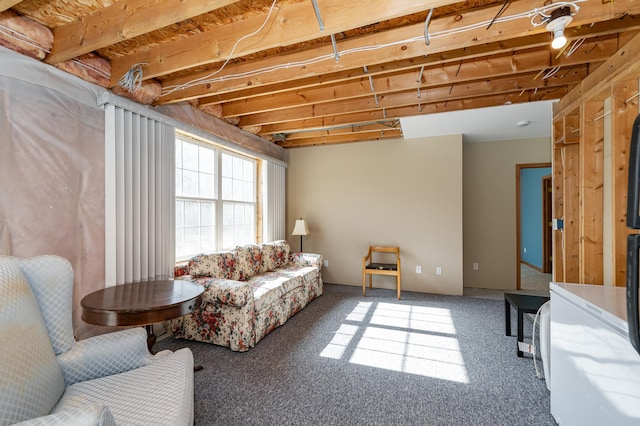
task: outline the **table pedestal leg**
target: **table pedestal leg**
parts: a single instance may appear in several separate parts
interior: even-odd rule
[[[155,354],[155,353],[152,349],[152,348],[156,342],[157,337],[154,333],[153,327],[153,323],[145,326],[145,328],[147,332],[147,343],[148,349],[151,354]]]
[[[149,324],[151,325],[146,325],[145,328],[147,332],[147,344],[149,352],[154,356],[156,352],[152,350],[152,348],[156,342],[157,338],[157,337],[154,332],[153,328],[153,324]],[[203,370],[203,366],[199,365],[195,365],[194,368],[194,372],[200,371]]]

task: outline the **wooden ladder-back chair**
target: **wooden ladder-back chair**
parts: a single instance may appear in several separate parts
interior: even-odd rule
[[[366,278],[369,274],[369,288],[372,288],[372,275],[383,275],[396,276],[397,297],[399,301],[401,297],[401,270],[400,249],[396,246],[392,247],[378,246],[370,246],[367,254],[362,261],[362,288],[363,296],[366,296]],[[384,263],[374,262],[374,253],[388,253],[395,254],[395,263]]]

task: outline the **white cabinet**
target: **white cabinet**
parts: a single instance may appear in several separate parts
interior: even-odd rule
[[[551,352],[550,356],[551,414],[560,425],[640,425],[640,356],[633,348],[628,339],[625,316],[622,312],[625,305],[625,289],[599,286],[551,283]]]

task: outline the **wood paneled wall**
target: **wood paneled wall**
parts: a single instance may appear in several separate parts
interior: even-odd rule
[[[580,175],[579,190],[581,190],[580,214],[579,263],[579,282],[588,283],[603,283],[603,220],[604,208],[603,204],[604,196],[603,192],[604,184],[604,103],[600,101],[591,101],[584,104],[581,110],[580,119],[581,136],[579,146],[580,168]]]
[[[640,47],[640,36],[637,35],[562,100],[554,110],[553,139],[553,218],[563,219],[563,229],[554,230],[553,243],[553,281],[595,284],[610,283],[617,286],[625,286],[626,262],[626,237],[631,231],[626,226],[626,214],[628,167],[628,156],[632,125],[639,112],[638,99],[640,71],[640,57],[637,52]],[[605,143],[610,144],[611,158],[605,158]],[[611,111],[605,112],[605,99],[610,99]],[[605,209],[611,210],[611,220],[605,220]],[[611,277],[604,276],[606,270],[611,270]],[[611,176],[605,176],[605,170],[610,170]],[[605,206],[605,199],[611,200],[609,206]],[[605,247],[605,241],[610,241],[611,247]],[[611,257],[605,256],[604,252],[611,252]],[[605,198],[605,190],[612,192]],[[610,268],[604,267],[607,262],[611,263]],[[611,167],[604,167],[607,160]]]

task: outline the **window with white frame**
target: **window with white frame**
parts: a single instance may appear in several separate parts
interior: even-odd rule
[[[229,153],[221,152],[221,179],[222,221],[223,247],[227,248],[239,244],[255,242],[256,226],[256,162]]]
[[[257,213],[256,208],[256,178],[257,160],[210,145],[194,141],[186,138],[178,137],[176,141],[176,261],[184,260],[196,254],[226,249],[239,245],[256,242]]]

